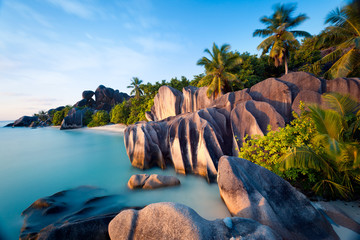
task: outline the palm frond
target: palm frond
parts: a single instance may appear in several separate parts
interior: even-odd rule
[[[298,31],[289,31],[296,37],[306,37],[308,38],[313,36],[309,33],[305,31],[301,31],[297,30]]]
[[[354,99],[353,100],[349,94],[344,95],[334,92],[330,93],[327,93],[322,95],[322,97],[327,104],[328,104],[330,108],[334,110],[343,116],[345,116],[348,114],[352,113],[356,113],[360,109],[360,105]]]

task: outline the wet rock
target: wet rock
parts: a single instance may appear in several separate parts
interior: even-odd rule
[[[154,120],[157,121],[162,120],[166,118],[171,116],[175,116],[181,113],[181,108],[183,100],[183,96],[181,92],[169,86],[163,86],[161,87],[160,87],[154,99],[154,104],[151,110],[152,115],[154,116]]]
[[[267,240],[281,239],[278,234],[268,227],[264,226],[253,220],[234,217],[230,219],[232,227],[230,229],[221,218],[213,221],[209,221],[201,217],[192,209],[184,205],[176,203],[157,203],[151,204],[139,211],[135,210],[124,210],[113,219],[109,225],[109,234],[111,240],[134,239],[155,239],[159,240],[166,239],[190,239],[195,240],[222,239],[228,239],[232,238],[241,239],[269,239]]]
[[[12,123],[14,122],[10,123],[4,126],[5,127],[13,127],[14,123]]]
[[[51,240],[64,239],[72,240],[85,239],[109,239],[108,230],[108,224],[121,210],[131,208],[125,201],[122,200],[121,196],[111,195],[112,196],[105,195],[105,190],[86,186],[60,192],[50,196],[39,199],[21,213],[24,218],[24,223],[20,235],[20,240],[31,239],[47,239]]]
[[[290,88],[282,82],[274,78],[269,78],[252,86],[249,93],[252,98],[257,101],[262,101],[267,102],[275,108],[277,112],[281,114],[284,119],[286,123],[290,122],[292,116],[291,113],[292,96]]]
[[[228,156],[224,156],[220,159],[218,171],[218,183],[221,196],[231,214],[235,216],[253,219],[260,223],[268,226],[279,234],[284,239],[339,239],[329,223],[326,219],[319,211],[315,209],[307,198],[279,176],[264,168],[244,159]]]
[[[166,176],[154,174],[149,175],[147,174],[135,174],[137,175],[132,175],[128,182],[128,187],[131,189],[139,188],[146,189],[154,189],[164,187],[175,186],[180,184],[180,182],[178,178],[171,176]]]
[[[357,79],[345,78],[337,78],[335,79],[326,81],[327,91],[328,92],[337,92],[343,94],[348,94],[357,101],[360,102],[360,84],[358,80]]]
[[[34,116],[32,117],[28,116],[24,116],[18,119],[13,123],[13,127],[29,127],[32,122],[38,121],[38,117]]]

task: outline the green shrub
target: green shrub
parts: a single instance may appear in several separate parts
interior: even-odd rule
[[[293,112],[295,119],[288,125],[283,128],[281,128],[277,131],[272,131],[270,127],[268,128],[269,132],[264,136],[252,136],[251,140],[247,135],[242,148],[240,149],[239,156],[266,168],[271,171],[292,182],[298,181],[296,182],[302,181],[302,188],[306,189],[310,188],[311,183],[315,181],[315,176],[314,171],[310,170],[296,169],[292,168],[285,171],[281,171],[280,168],[281,157],[288,152],[289,148],[305,145],[308,145],[315,148],[311,142],[312,137],[314,136],[315,130],[314,122],[308,117],[306,113],[303,113],[299,116]]]
[[[57,126],[61,125],[62,122],[64,118],[65,118],[72,107],[68,105],[64,109],[60,111],[56,111],[54,114],[53,119],[53,125]]]
[[[110,121],[110,117],[108,113],[104,110],[99,110],[101,111],[98,111],[94,114],[92,115],[92,119],[90,123],[86,126],[90,127],[101,126],[107,125]]]
[[[92,119],[93,111],[92,111],[89,109],[87,109],[84,114],[83,121],[83,125],[86,126],[92,121]]]
[[[130,106],[127,101],[123,101],[123,102],[114,106],[110,113],[110,121],[113,123],[121,123],[126,124],[130,114],[131,110],[130,111]]]

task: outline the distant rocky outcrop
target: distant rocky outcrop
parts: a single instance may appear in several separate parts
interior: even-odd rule
[[[119,90],[115,90],[111,88],[106,87],[102,85],[100,85],[96,90],[94,94],[95,94],[95,106],[96,110],[103,110],[110,111],[113,106],[125,100],[127,100],[131,97],[129,95],[125,93],[119,92]],[[83,96],[84,98],[84,93]]]
[[[255,220],[262,224],[266,225],[281,235],[282,239],[320,239],[339,239],[330,224],[322,214],[312,206],[309,200],[286,181],[274,173],[262,167],[247,160],[235,157],[224,156],[219,160],[218,173],[218,183],[220,194],[228,209],[233,216],[248,218]]]
[[[30,117],[32,116],[22,116],[13,123],[10,123],[5,126],[6,127],[28,127],[34,122],[38,121],[38,117],[34,116]]]
[[[108,224],[121,210],[131,208],[121,200],[121,196],[112,195],[110,196],[104,195],[105,191],[101,189],[90,187],[81,187],[70,190],[59,192],[51,196],[39,199],[21,213],[24,218],[24,223],[19,237],[21,240],[36,239],[42,239],[61,240],[66,239],[70,240],[87,239],[109,240],[108,229]]]
[[[125,210],[118,214],[109,224],[109,234],[111,240],[136,239],[155,239],[159,240],[176,239],[182,239],[203,240],[214,239],[218,240],[227,239],[265,239],[269,240],[282,239],[279,235],[270,228],[260,224],[254,220],[235,217],[231,218],[219,219],[213,221],[209,221],[201,217],[192,209],[184,205],[176,203],[155,203],[147,206],[141,210]]]
[[[132,175],[127,184],[130,189],[134,189],[138,188],[145,189],[153,189],[172,186],[175,186],[180,184],[180,180],[178,178],[171,176],[167,176],[155,174],[147,175],[149,174],[135,174],[137,175]]]

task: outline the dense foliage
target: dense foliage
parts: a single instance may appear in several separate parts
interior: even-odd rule
[[[289,169],[285,171],[280,171],[280,164],[284,155],[288,152],[289,148],[296,146],[308,145],[315,148],[317,147],[310,141],[313,139],[315,132],[315,125],[311,118],[303,111],[300,116],[294,113],[294,120],[288,125],[276,131],[269,129],[268,133],[264,136],[252,136],[252,138],[246,137],[246,140],[239,152],[239,157],[244,158],[270,170],[293,183],[299,183],[303,189],[309,189],[311,185],[315,180],[314,171],[301,169]]]
[[[110,121],[110,116],[108,112],[104,110],[100,110],[93,114],[91,122],[86,126],[90,127],[101,126],[107,125]]]
[[[61,125],[62,122],[64,118],[65,118],[72,107],[70,106],[66,106],[63,110],[59,111],[56,111],[53,116],[53,120],[52,121],[53,125],[57,126]]]
[[[344,96],[337,93],[331,93],[324,96],[329,109],[324,109],[318,106],[309,107],[309,117],[313,122],[316,130],[309,143],[305,143],[293,146],[283,157],[281,165],[284,169],[289,169],[296,168],[304,170],[313,170],[317,172],[318,180],[313,184],[312,189],[317,193],[329,197],[339,197],[348,198],[352,197],[355,188],[359,188],[360,178],[360,109],[359,104],[348,96]]]

